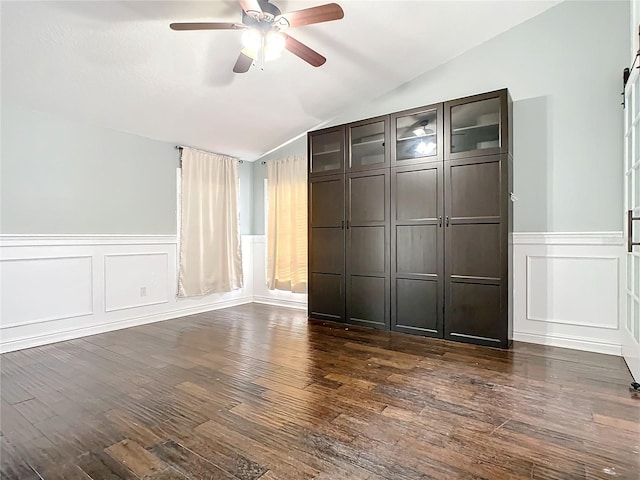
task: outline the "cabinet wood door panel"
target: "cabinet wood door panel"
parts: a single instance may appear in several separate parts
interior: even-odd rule
[[[349,176],[349,218],[351,226],[365,225],[372,223],[384,223],[386,218],[388,208],[387,204],[388,196],[383,195],[388,181],[388,175],[386,171],[379,171],[369,176],[359,176],[353,175]]]
[[[391,217],[392,246],[391,269],[391,329],[398,331],[439,337],[443,337],[444,247],[443,224],[443,188],[444,182],[442,165],[436,162],[391,169],[392,212]]]
[[[485,158],[485,162],[472,164],[467,163],[457,164],[450,167],[450,179],[447,185],[451,192],[451,209],[446,212],[450,218],[499,217],[500,213],[500,157]]]
[[[492,279],[499,282],[501,273],[501,260],[500,255],[501,251],[500,232],[501,226],[498,222],[491,224],[457,224],[449,226],[447,233],[452,251],[450,269],[451,276],[458,278],[464,277]]]
[[[481,156],[445,161],[445,325],[445,338],[507,348],[510,342],[510,325],[508,299],[508,230],[510,205],[509,194],[509,182],[507,174],[508,155]]]
[[[319,176],[310,179],[308,194],[309,228],[308,233],[309,297],[309,316],[316,318],[343,321],[345,316],[345,215],[344,190],[345,186],[344,175],[334,175],[332,176]]]
[[[388,303],[387,299],[388,281],[385,277],[372,277],[366,276],[350,275],[347,283],[348,291],[347,301],[348,315],[348,321],[355,324],[382,329],[388,328]]]
[[[346,231],[347,321],[353,323],[381,328],[389,328],[390,309],[389,300],[390,296],[389,259],[390,239],[389,223],[390,199],[390,169],[384,169],[347,174],[347,227]]]
[[[309,258],[310,271],[320,273],[330,273],[343,275],[345,270],[344,230],[337,228],[313,228],[311,231]]]
[[[503,309],[501,298],[501,289],[499,285],[493,285],[452,281],[449,285],[447,293],[450,297],[448,302],[451,307],[447,310],[446,323],[447,337],[455,340],[466,341],[492,346],[502,346],[504,342],[505,331],[504,324],[500,321]]]
[[[309,316],[314,318],[338,321],[344,321],[345,307],[344,284],[344,275],[335,274],[313,273],[310,274],[310,282],[309,303]]]
[[[438,238],[440,235],[440,227],[437,225],[397,225],[395,229],[395,255],[396,263],[395,273],[402,275],[425,275],[438,276],[439,264],[441,260],[439,256],[438,247],[442,245]]]
[[[350,274],[360,274],[379,275],[384,276],[386,268],[385,264],[386,260],[385,238],[387,231],[386,226],[367,226],[363,227],[355,226],[351,226],[349,234],[350,242],[349,270]]]
[[[439,293],[438,279],[421,280],[402,278],[397,278],[393,287],[395,291],[393,308],[394,314],[394,330],[406,333],[415,333],[437,337],[440,331],[439,319],[441,315],[442,303]]]
[[[342,228],[342,223],[345,217],[344,204],[344,186],[345,184],[343,175],[334,175],[310,179],[308,198],[309,200],[309,220],[311,227],[333,227]]]
[[[427,169],[405,168],[392,170],[395,184],[393,198],[395,222],[421,222],[436,219],[439,214],[438,209],[441,205],[442,199],[442,182],[439,178],[442,174],[442,169],[435,166]]]

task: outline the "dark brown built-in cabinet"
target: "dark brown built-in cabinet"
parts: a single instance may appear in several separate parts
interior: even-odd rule
[[[309,317],[506,348],[510,345],[512,336],[509,234],[511,230],[511,102],[507,89],[418,108],[308,133],[309,184]]]

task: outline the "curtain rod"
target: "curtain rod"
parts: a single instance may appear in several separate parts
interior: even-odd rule
[[[181,145],[175,145],[175,148],[181,150],[185,148],[185,146]],[[212,153],[218,155],[229,157],[229,155],[220,154],[215,152],[205,152],[208,153]],[[245,162],[241,159],[238,159],[238,162],[242,164]],[[193,148],[195,150],[199,150],[194,148]],[[189,147],[187,148],[191,148],[193,147]]]

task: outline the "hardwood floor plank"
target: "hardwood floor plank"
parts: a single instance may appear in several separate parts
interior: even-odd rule
[[[8,440],[7,435],[0,435],[0,478],[10,480],[25,480],[38,479],[39,477],[36,471],[31,466],[29,461],[25,452],[20,452],[18,447]]]
[[[146,450],[137,443],[129,439],[126,439],[118,443],[107,448],[106,452],[116,460],[125,465],[139,477],[146,477],[160,472],[166,469],[167,465],[154,455]]]
[[[21,413],[24,418],[33,424],[38,422],[43,421],[56,415],[56,412],[52,410],[42,402],[35,398],[12,405],[16,410]]]
[[[125,465],[104,452],[86,452],[78,457],[76,461],[81,470],[87,474],[91,479],[118,480],[131,480],[139,478]]]
[[[18,382],[12,381],[13,379],[6,374],[3,374],[0,378],[0,383],[3,387],[0,391],[1,400],[11,405],[32,399],[34,398],[32,394],[20,386]]]
[[[250,304],[1,355],[0,475],[6,479],[87,480],[274,480],[526,479],[637,479],[640,466],[640,396],[629,393],[630,376],[621,358],[516,342],[512,350],[506,351],[308,319],[304,312],[265,305]]]
[[[105,413],[104,416],[113,426],[117,428],[128,438],[134,441],[144,447],[149,447],[161,442],[163,439],[147,428],[130,415],[129,414],[118,409],[114,409]]]
[[[166,463],[185,475],[195,478],[207,478],[211,480],[233,480],[238,478],[194,452],[173,441],[168,441],[154,446],[151,450],[155,455]]]

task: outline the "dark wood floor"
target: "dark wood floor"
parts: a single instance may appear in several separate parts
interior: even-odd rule
[[[1,357],[2,479],[191,479],[195,480],[240,479],[492,479],[640,479],[640,400],[628,391],[631,378],[621,358],[520,343],[504,351],[307,320],[304,312],[253,304],[6,354]]]

